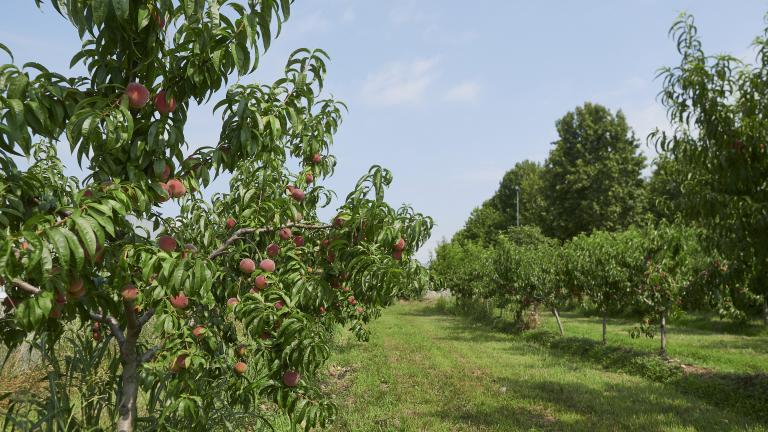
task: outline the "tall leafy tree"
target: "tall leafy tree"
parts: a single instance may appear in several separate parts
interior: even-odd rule
[[[542,165],[533,161],[525,160],[515,164],[515,166],[506,173],[500,183],[499,188],[493,198],[494,203],[510,227],[516,224],[516,216],[519,195],[520,225],[533,225],[543,229],[545,221],[545,204],[543,195],[544,169]]]
[[[717,247],[738,263],[751,278],[753,293],[762,297],[765,320],[768,326],[768,120],[765,114],[768,110],[768,26],[754,43],[758,53],[756,65],[749,65],[730,55],[709,56],[705,54],[692,16],[683,13],[671,28],[670,33],[676,41],[681,60],[680,66],[663,68],[659,74],[665,79],[660,97],[676,130],[671,136],[657,131],[655,137],[659,148],[685,164],[684,208],[689,217],[701,221],[717,239]]]
[[[642,208],[643,192],[641,173],[645,163],[644,157],[639,151],[639,144],[621,111],[614,114],[602,105],[587,103],[557,120],[556,126],[559,137],[545,164],[544,196],[547,204],[549,220],[545,228],[546,234],[563,240],[568,239],[578,234],[598,229],[613,230],[624,228],[636,220]]]
[[[261,55],[289,15],[291,1],[187,0],[53,0],[46,2],[69,22],[84,44],[71,63],[84,63],[87,76],[67,77],[36,63],[15,66],[9,49],[0,44],[12,61],[0,67],[0,282],[9,297],[0,326],[0,338],[10,349],[29,337],[41,349],[51,368],[49,399],[39,404],[18,400],[6,412],[4,429],[39,430],[190,430],[232,429],[232,420],[246,417],[251,428],[264,429],[268,411],[287,414],[293,427],[316,428],[330,423],[336,408],[320,389],[315,375],[330,354],[331,335],[341,324],[365,339],[367,323],[415,281],[425,281],[424,272],[410,257],[427,238],[433,222],[409,207],[393,208],[383,198],[392,177],[388,170],[373,166],[340,204],[334,221],[319,221],[317,208],[329,205],[333,193],[321,185],[337,164],[329,150],[345,105],[324,95],[327,56],[322,50],[299,49],[290,55],[282,76],[272,83],[232,84],[214,108],[224,121],[218,144],[190,150],[184,135],[189,105],[207,101],[232,78],[241,78],[253,72]],[[92,343],[78,346],[111,354],[109,369],[97,363],[84,374],[111,372],[92,399],[65,398],[68,380],[57,378],[60,364],[54,360],[66,333],[84,330],[93,332]],[[86,179],[66,178],[54,144],[65,137],[74,153],[92,172]],[[230,192],[205,201],[200,189],[221,173],[231,174]],[[177,218],[164,217],[159,206],[169,199],[178,200],[181,210]],[[32,164],[26,171],[15,165],[13,155],[28,157]],[[87,416],[93,403],[105,403],[106,409]],[[151,233],[135,221],[145,220],[155,228]]]

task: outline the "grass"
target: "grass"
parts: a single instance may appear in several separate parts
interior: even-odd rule
[[[668,327],[668,355],[685,363],[722,372],[741,373],[768,373],[768,333],[763,325],[752,323],[739,326],[707,316],[698,316],[688,315],[672,321]],[[649,352],[658,352],[660,344],[659,337],[649,338],[645,337],[631,338],[629,332],[638,322],[626,319],[609,319],[607,327],[609,343]],[[586,317],[567,312],[561,314],[566,336],[572,336],[600,340],[602,332],[601,319],[597,317]],[[556,321],[551,314],[541,314],[541,329],[558,332]]]
[[[343,339],[331,362],[330,392],[336,392],[341,415],[333,429],[337,431],[520,431],[541,430],[578,431],[726,431],[735,430],[768,431],[765,424],[732,404],[723,405],[678,389],[673,385],[654,382],[641,377],[612,371],[586,361],[580,361],[520,336],[505,334],[463,318],[440,313],[429,303],[403,303],[388,309],[380,319],[372,325],[373,335],[368,344]],[[579,326],[571,323],[565,330],[574,334]],[[718,357],[712,364],[725,361],[725,357]],[[583,331],[587,331],[590,322],[585,320]]]

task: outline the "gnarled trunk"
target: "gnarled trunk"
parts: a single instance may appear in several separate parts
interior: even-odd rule
[[[563,327],[557,308],[553,307],[552,312],[557,322],[559,330],[561,336],[564,336],[564,331]]]

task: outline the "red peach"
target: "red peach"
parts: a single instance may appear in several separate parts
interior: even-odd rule
[[[186,194],[186,188],[180,180],[176,179],[172,179],[167,182],[168,193],[171,197],[175,198],[179,198]]]
[[[265,259],[260,262],[259,266],[263,271],[268,272],[270,273],[275,271],[276,266],[274,261],[270,259]]]
[[[280,252],[280,248],[277,244],[273,243],[266,248],[268,256],[272,257],[276,257],[279,253]]]
[[[401,238],[393,245],[393,249],[396,251],[403,251],[405,248],[405,244],[406,246],[405,240],[402,238]]]
[[[285,228],[281,228],[278,233],[280,238],[283,240],[288,240],[292,235],[291,229],[286,227]]]
[[[129,105],[132,109],[140,109],[144,107],[149,100],[150,94],[146,87],[141,84],[134,82],[127,84],[124,94],[128,97]]]
[[[177,247],[177,243],[175,239],[169,236],[163,235],[158,240],[158,244],[160,249],[166,252],[170,252],[174,251]]]
[[[183,310],[184,309],[188,306],[189,300],[187,296],[182,292],[177,295],[170,298],[170,301],[173,307],[177,309]]]
[[[285,385],[289,387],[296,387],[299,382],[301,377],[299,373],[293,370],[289,370],[291,371],[286,371],[283,375],[282,380]]]
[[[303,236],[294,236],[293,241],[296,247],[301,247],[305,245],[305,240]]]
[[[174,97],[168,97],[166,90],[160,90],[156,95],[154,99],[155,108],[161,115],[166,115],[175,111],[176,107],[176,103]]]
[[[263,290],[268,284],[267,278],[263,275],[260,275],[255,278],[255,287],[259,290]]]
[[[192,331],[192,335],[199,339],[203,337],[205,333],[205,329],[206,328],[201,325],[197,325]]]
[[[226,227],[228,230],[232,230],[236,225],[236,220],[231,217],[229,217],[226,221]]]
[[[123,289],[121,293],[123,300],[128,301],[133,301],[137,298],[138,294],[138,292],[137,288],[132,285],[128,284]]]
[[[239,266],[240,271],[244,273],[248,274],[252,273],[255,269],[255,263],[252,259],[248,258],[245,258],[240,261]]]
[[[319,164],[322,160],[322,156],[318,153],[312,156],[312,163],[315,164]]]

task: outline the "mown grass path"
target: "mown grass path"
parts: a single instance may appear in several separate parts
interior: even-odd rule
[[[678,391],[673,386],[651,382],[642,378],[603,370],[589,364],[555,354],[540,346],[472,323],[468,319],[440,314],[428,303],[403,303],[387,309],[382,317],[372,325],[372,336],[369,344],[345,340],[331,361],[338,377],[331,380],[332,391],[339,392],[340,417],[333,429],[340,431],[632,431],[691,431],[768,430],[765,426],[727,409]]]

